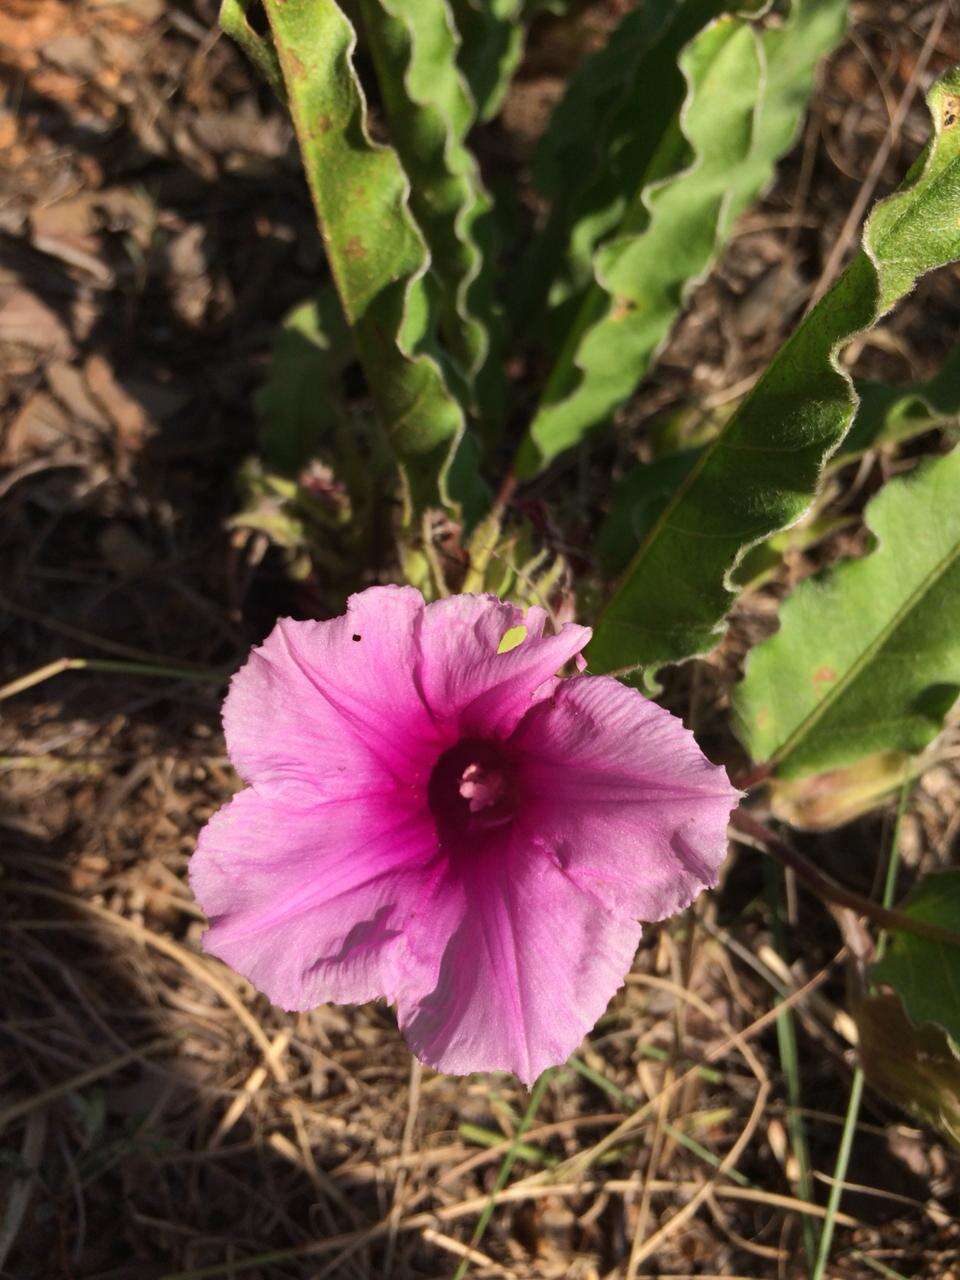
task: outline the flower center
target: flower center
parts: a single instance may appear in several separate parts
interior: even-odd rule
[[[509,822],[513,817],[515,805],[510,779],[509,762],[501,746],[479,739],[467,739],[458,743],[440,756],[433,770],[428,787],[428,800],[442,841],[454,841],[465,836],[481,834]]]

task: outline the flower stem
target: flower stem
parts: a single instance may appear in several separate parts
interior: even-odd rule
[[[856,1065],[854,1072],[839,1148],[837,1154],[828,1203],[811,1280],[822,1280],[829,1258],[836,1218],[842,1196],[860,1109],[865,1078],[862,1067]],[[902,787],[887,867],[883,893],[883,906],[888,909],[893,899],[900,860],[900,839],[906,806],[912,787],[912,781],[907,780]],[[881,958],[887,942],[886,932],[881,932],[877,944],[877,956]]]
[[[731,816],[730,824],[738,839],[763,851],[794,871],[798,878],[823,900],[845,907],[870,920],[881,928],[910,933],[928,940],[960,947],[960,934],[929,922],[918,919],[898,910],[883,906],[843,886],[818,869],[777,834],[744,810],[738,810]]]

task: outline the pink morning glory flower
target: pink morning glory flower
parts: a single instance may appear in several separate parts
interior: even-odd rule
[[[573,624],[546,635],[543,609],[520,609],[490,596],[456,596],[428,604],[410,587],[375,587],[351,597],[346,615],[329,621],[282,620],[233,679],[223,712],[229,756],[247,785],[206,824],[190,866],[191,884],[211,923],[203,944],[287,1011],[386,996],[413,1051],[434,1068],[453,1073],[504,1069],[529,1084],[546,1068],[565,1060],[602,1013],[632,963],[644,922],[675,914],[718,878],[728,817],[740,796],[676,717],[610,677],[556,676],[589,640],[589,629]]]

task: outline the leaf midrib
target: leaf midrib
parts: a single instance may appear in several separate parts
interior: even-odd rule
[[[621,584],[601,611],[597,630],[620,597],[626,584],[634,577],[670,521],[670,517],[694,487],[711,459],[726,443],[726,437],[738,423],[746,407],[760,395],[771,371],[778,366],[807,326],[805,322],[796,329],[775,357],[764,377],[748,395],[738,411],[704,450],[703,454],[662,512],[635,553],[621,579]],[[883,314],[883,278],[889,263],[883,251],[902,229],[903,223],[915,214],[917,204],[924,202],[955,168],[960,157],[952,157],[939,172],[931,174],[929,168],[934,159],[938,137],[929,143],[927,159],[913,186],[893,193],[889,199],[906,196],[907,204],[886,229],[879,242],[871,243],[869,219],[864,231],[861,253],[865,253],[876,276],[877,299],[874,317],[867,329]],[[846,408],[851,421],[856,410],[858,397],[849,374],[835,364],[836,354],[857,335],[849,334],[832,344],[828,357],[835,373],[845,383],[849,399]],[[850,270],[850,266],[835,283],[821,303],[842,287]],[[897,299],[888,299],[887,307]]]

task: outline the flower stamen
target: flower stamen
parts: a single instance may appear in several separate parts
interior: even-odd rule
[[[464,739],[441,755],[434,767],[429,783],[428,798],[441,837],[446,841],[458,839],[504,825],[513,819],[515,808],[515,799],[510,782],[510,763],[501,745],[478,739]]]

